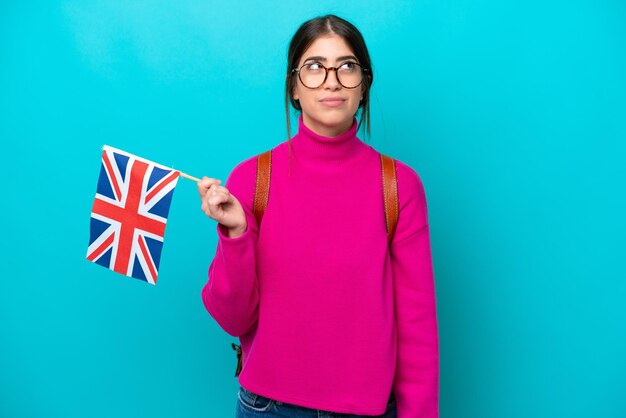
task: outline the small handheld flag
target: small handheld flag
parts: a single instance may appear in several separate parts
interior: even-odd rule
[[[105,145],[103,148],[101,169],[91,216],[89,244],[86,259],[124,275],[156,284],[165,228],[171,202],[180,172]]]

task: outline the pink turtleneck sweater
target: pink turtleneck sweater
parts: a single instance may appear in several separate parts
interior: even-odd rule
[[[217,250],[208,272],[209,279],[202,290],[202,300],[208,312],[227,333],[240,338],[243,354],[243,368],[239,378],[240,385],[257,394],[283,402],[321,410],[364,415],[383,415],[391,389],[396,397],[398,418],[438,418],[439,378],[439,350],[435,292],[425,191],[417,172],[396,159],[400,214],[390,250],[387,245],[381,177],[381,164],[378,151],[358,139],[356,119],[350,130],[334,138],[320,136],[304,125],[300,115],[298,134],[272,149],[272,168],[269,201],[259,229],[253,214],[253,200],[257,162],[256,155],[238,164],[228,177],[225,186],[241,203],[247,216],[247,231],[237,238],[228,238],[221,224],[216,225],[218,236]]]

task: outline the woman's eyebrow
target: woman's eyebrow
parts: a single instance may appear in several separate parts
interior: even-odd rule
[[[304,62],[311,60],[326,62],[328,58],[321,56],[312,56],[305,59]],[[348,56],[342,56],[337,58],[336,61],[341,61],[349,59],[352,59],[357,60],[355,56],[351,55],[346,55]]]

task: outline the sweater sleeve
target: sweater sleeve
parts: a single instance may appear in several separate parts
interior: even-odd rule
[[[439,416],[439,349],[434,278],[429,233],[427,206],[424,187],[417,173],[407,165],[396,159],[399,203],[400,208],[398,222],[391,246],[391,261],[393,269],[395,317],[397,326],[398,350],[394,384],[394,392],[397,402],[398,418],[435,418]]]
[[[240,201],[245,212],[247,223],[247,229],[241,236],[234,238],[227,237],[227,230],[222,224],[216,223],[218,239],[215,255],[208,269],[208,280],[201,292],[202,300],[207,311],[224,330],[232,336],[240,336],[250,330],[257,322],[259,298],[256,268],[255,248],[258,235],[258,226],[253,213],[253,202],[256,173],[256,156],[242,162],[233,169],[224,186]]]

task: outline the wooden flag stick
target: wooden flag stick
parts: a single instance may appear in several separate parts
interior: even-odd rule
[[[198,182],[201,180],[197,178],[189,175],[182,172],[180,172],[180,176],[196,182]]]

